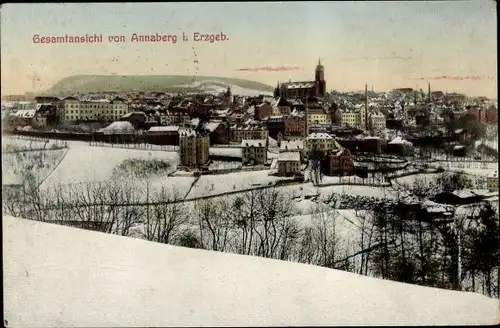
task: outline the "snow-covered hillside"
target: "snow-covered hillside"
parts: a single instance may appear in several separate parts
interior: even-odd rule
[[[266,95],[272,95],[272,92],[266,92],[266,91],[250,89],[241,87],[237,85],[229,84],[223,81],[217,80],[205,80],[201,81],[196,81],[190,84],[181,85],[177,85],[174,87],[190,88],[194,88],[204,92],[213,93],[218,93],[226,91],[230,86],[232,94],[249,97],[251,96]]]
[[[297,325],[440,325],[497,324],[500,317],[499,301],[476,294],[435,289],[375,279],[335,270],[288,262],[183,248],[9,217],[3,217],[4,293],[4,319],[8,326],[103,326],[228,326]]]

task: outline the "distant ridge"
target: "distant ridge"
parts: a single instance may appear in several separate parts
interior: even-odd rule
[[[129,91],[144,92],[148,91],[155,92],[171,92],[173,93],[195,91],[211,91],[222,88],[233,87],[251,90],[257,92],[272,92],[273,88],[265,84],[253,81],[242,79],[224,77],[177,75],[74,75],[61,80],[43,93],[56,95],[63,94],[103,92],[124,92]]]

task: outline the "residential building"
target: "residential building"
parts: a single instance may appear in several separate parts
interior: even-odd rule
[[[386,119],[384,115],[378,112],[376,113],[370,113],[369,116],[369,123],[368,123],[370,130],[375,131],[381,131],[385,130],[386,126]]]
[[[310,153],[314,150],[318,151],[324,154],[336,148],[341,148],[339,144],[336,142],[332,136],[326,133],[312,133],[308,135],[305,141],[305,147],[307,152]]]
[[[304,112],[300,112],[295,109],[291,114],[284,117],[284,130],[285,134],[304,137],[307,135],[306,126],[306,116]]]
[[[301,156],[299,152],[292,151],[288,152],[281,152],[278,157],[278,176],[291,176],[300,174],[301,170]]]
[[[301,155],[301,159],[302,159],[306,156],[305,152],[304,141],[302,140],[293,140],[289,141],[283,140],[280,144],[280,152],[291,152],[289,151],[297,152]]]
[[[179,132],[179,141],[180,162],[181,166],[190,167],[200,167],[204,166],[208,163],[209,159],[209,147],[210,140],[208,135],[200,133],[194,130],[188,129]]]
[[[316,124],[325,124],[330,123],[329,115],[325,112],[324,108],[323,108],[319,106],[314,106],[316,107],[308,108],[306,109],[307,115],[307,126],[310,126]]]
[[[73,97],[64,98],[64,107],[63,114],[64,120],[69,121],[114,121],[120,119],[121,117],[129,112],[127,103],[123,100],[119,98],[110,101],[105,99],[95,100],[81,101]]]
[[[348,149],[344,148],[338,148],[327,153],[321,160],[322,172],[327,175],[352,175],[354,172],[354,162],[351,153]]]
[[[229,142],[229,130],[226,124],[222,122],[212,121],[214,122],[211,122],[203,123],[203,128],[210,136],[210,143],[211,145],[218,144],[228,144]]]
[[[183,124],[191,119],[191,118],[185,111],[179,110],[171,109],[160,115],[160,124],[163,125],[178,125]]]
[[[275,116],[270,116],[266,121],[267,129],[270,137],[274,138],[278,138],[277,137],[279,133],[283,134],[285,131],[285,127],[284,116],[282,115],[279,115]]]
[[[353,110],[344,110],[342,111],[341,112],[341,126],[357,127],[358,125],[359,117],[359,113],[358,113]]]
[[[499,191],[498,178],[498,171],[496,171],[487,176],[487,189],[491,192],[497,192]]]
[[[291,105],[284,97],[280,97],[277,102],[276,105],[280,115],[290,115],[291,111]]]
[[[251,140],[253,139],[245,139],[247,140],[242,140],[241,144],[242,152],[242,159],[244,164],[263,165],[267,162],[267,140],[263,139]]]
[[[248,125],[244,126],[234,126],[230,127],[229,132],[229,138],[231,142],[236,142],[240,143],[243,140],[251,139],[252,140],[262,139],[267,141],[269,136],[269,132],[265,127],[261,126],[255,126]]]
[[[266,102],[261,103],[254,106],[254,119],[260,121],[272,115],[273,108],[270,104]]]

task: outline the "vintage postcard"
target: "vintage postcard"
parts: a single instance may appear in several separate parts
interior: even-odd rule
[[[497,22],[496,1],[476,1],[163,3],[108,3],[6,4],[1,7],[1,92],[4,327],[227,326],[493,325],[500,323],[500,288],[497,65]]]

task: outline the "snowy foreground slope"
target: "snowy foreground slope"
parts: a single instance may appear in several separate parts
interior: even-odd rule
[[[409,285],[360,276],[350,273],[305,265],[258,258],[183,248],[9,217],[3,217],[3,234],[5,319],[10,327],[45,326],[228,326],[297,325],[426,325],[493,324],[499,322],[499,301],[479,295]]]

